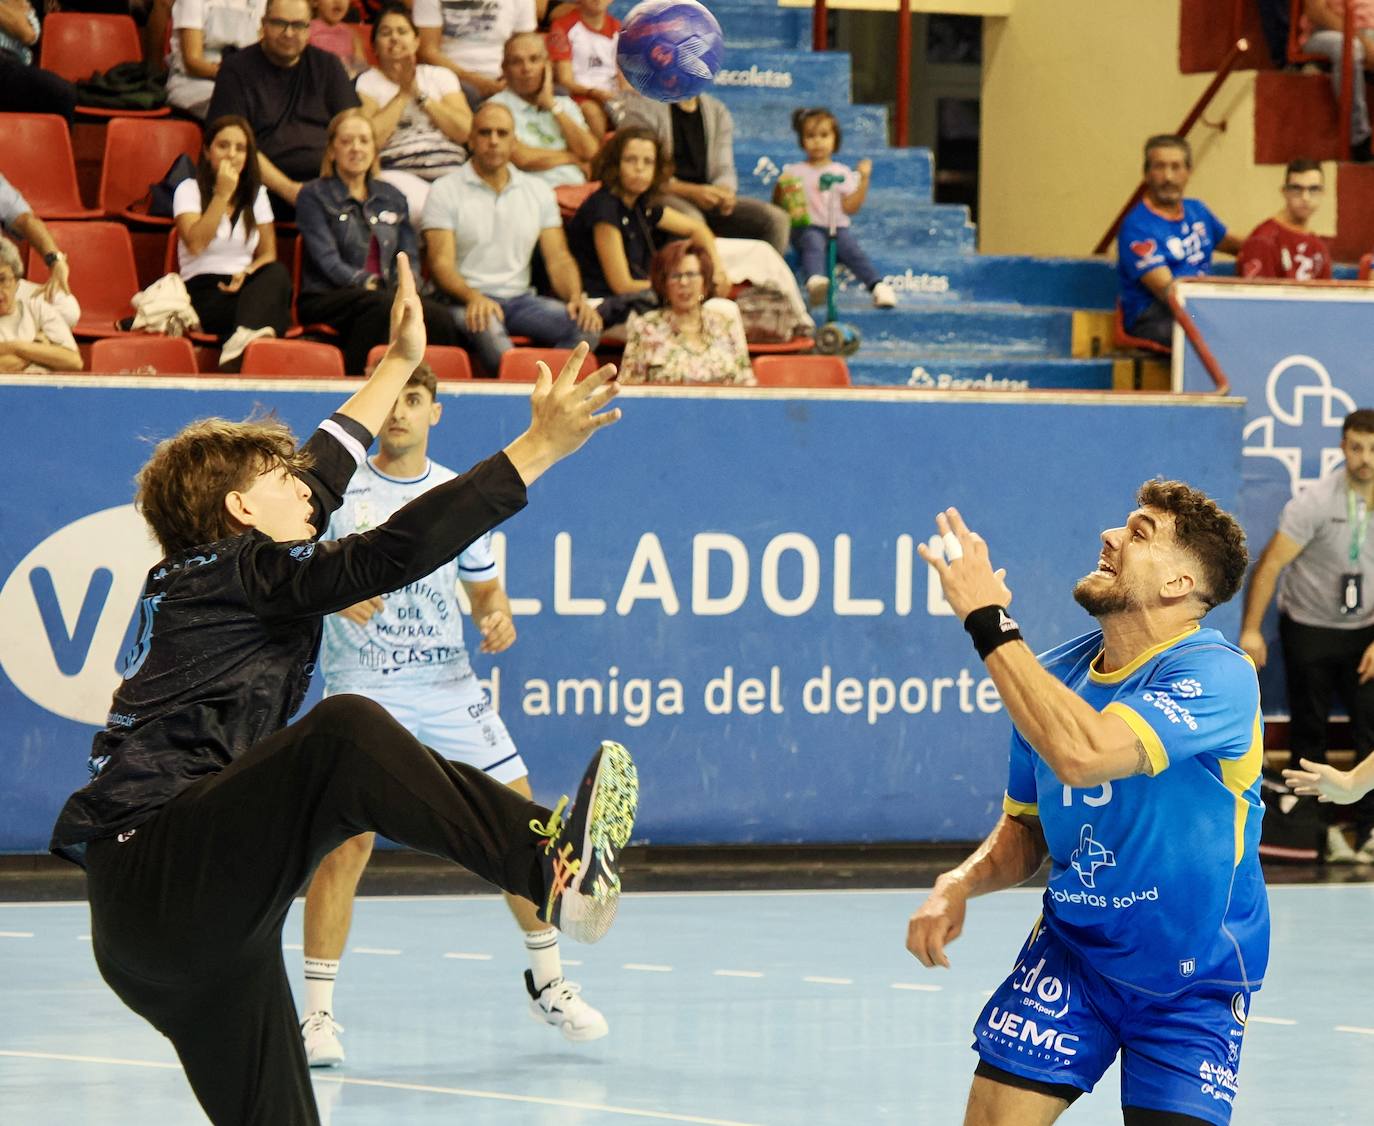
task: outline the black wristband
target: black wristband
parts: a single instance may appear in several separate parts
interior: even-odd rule
[[[963,623],[965,629],[970,635],[980,658],[986,660],[989,654],[1002,645],[1012,641],[1023,640],[1018,624],[1008,615],[1002,607],[994,604],[982,607],[969,613]]]

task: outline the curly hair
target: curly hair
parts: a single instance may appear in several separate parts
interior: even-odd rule
[[[1173,518],[1175,542],[1198,561],[1203,572],[1196,591],[1197,597],[1210,609],[1231,599],[1241,587],[1249,562],[1245,534],[1236,519],[1205,494],[1180,481],[1153,479],[1141,485],[1137,495],[1138,504],[1169,514]]]
[[[608,191],[617,192],[620,186],[619,173],[622,156],[629,142],[637,140],[650,142],[654,146],[655,158],[655,173],[647,192],[651,196],[659,191],[673,174],[674,168],[672,160],[664,155],[662,146],[655,131],[645,126],[633,125],[617,129],[609,136],[593,159],[590,179],[599,180]]]
[[[230,492],[246,489],[259,474],[278,464],[294,473],[309,469],[313,463],[309,455],[297,450],[294,435],[286,424],[270,414],[237,422],[212,417],[191,423],[174,436],[161,442],[137,475],[135,504],[168,555],[226,538],[238,532],[223,503]]]

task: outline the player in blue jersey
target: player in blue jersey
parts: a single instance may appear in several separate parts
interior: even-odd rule
[[[1118,236],[1118,270],[1123,323],[1131,334],[1168,346],[1172,343],[1173,317],[1167,295],[1178,278],[1208,274],[1215,251],[1236,255],[1243,244],[1200,200],[1184,197],[1192,168],[1192,151],[1186,139],[1161,133],[1146,140],[1144,162],[1144,197],[1125,215]]]
[[[1121,1056],[1121,1096],[1126,1126],[1229,1123],[1250,996],[1260,987],[1268,956],[1268,903],[1258,858],[1262,733],[1257,678],[1249,657],[1199,621],[1237,592],[1247,568],[1246,540],[1237,522],[1204,495],[1181,483],[1155,480],[1143,485],[1125,526],[1104,531],[1098,567],[1075,585],[1074,597],[1101,627],[1035,658],[1005,610],[1012,597],[983,542],[952,509],[936,518],[949,561],[921,547],[987,666],[1014,724],[1004,814],[980,848],[958,868],[944,874],[909,923],[907,947],[925,966],[949,965],[944,947],[961,933],[968,898],[1018,884],[1036,873],[1048,851],[1052,866],[1042,908],[1010,974],[983,1009],[975,1028],[976,1065],[965,1126],[1036,1126],[1053,1122]]]
[[[363,601],[325,619],[320,665],[327,697],[346,692],[375,700],[423,743],[449,760],[464,762],[531,798],[526,766],[477,679],[464,642],[459,585],[467,595],[485,654],[503,653],[517,638],[488,533],[438,570],[389,594]],[[457,475],[427,457],[429,434],[443,414],[433,370],[421,363],[405,386],[378,436],[379,448],[353,477],[323,539],[336,540],[372,529],[412,500]],[[350,926],[354,896],[374,843],[373,833],[352,837],[322,860],[307,892],[304,920],[305,999],[301,1029],[308,1059],[313,1067],[336,1066],[345,1058],[333,1005],[334,984]],[[507,893],[506,902],[522,931],[531,966],[524,976],[532,1016],[559,1028],[569,1041],[588,1041],[605,1035],[609,1029],[602,1014],[579,997],[579,986],[563,978],[556,930],[541,921],[530,900]]]

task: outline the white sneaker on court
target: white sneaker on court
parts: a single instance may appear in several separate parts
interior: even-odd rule
[[[604,1037],[608,1032],[608,1025],[603,1015],[580,997],[580,985],[568,982],[562,977],[554,979],[541,990],[535,990],[532,971],[525,970],[525,982],[530,998],[530,1013],[534,1019],[559,1028],[566,1039],[577,1042],[588,1041]]]
[[[1325,860],[1329,863],[1354,863],[1358,857],[1346,839],[1343,830],[1338,826],[1333,825],[1328,827],[1325,852]]]
[[[812,275],[806,280],[805,287],[808,305],[813,307],[821,305],[827,301],[829,290],[829,278],[824,275]]]
[[[896,294],[891,285],[881,281],[875,284],[871,292],[873,305],[877,308],[894,308],[897,304]]]
[[[1374,832],[1371,832],[1369,836],[1364,843],[1355,854],[1355,862],[1362,864],[1374,864]]]
[[[301,1030],[309,1067],[336,1067],[344,1061],[345,1053],[338,1034],[344,1030],[343,1026],[334,1021],[330,1012],[318,1011],[308,1015],[301,1023]]]

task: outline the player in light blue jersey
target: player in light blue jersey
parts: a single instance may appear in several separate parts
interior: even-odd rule
[[[469,598],[472,616],[481,633],[481,652],[493,654],[506,650],[517,640],[510,607],[487,534],[448,564],[419,581],[326,618],[320,661],[327,695],[353,692],[378,702],[423,743],[449,760],[468,763],[528,797],[531,792],[525,764],[475,675],[463,638],[463,615],[457,598],[460,584]],[[434,373],[422,362],[404,388],[379,436],[379,451],[353,477],[323,539],[337,539],[378,526],[409,501],[456,475],[427,457],[428,434],[443,414]],[[305,998],[302,1034],[311,1067],[337,1066],[345,1058],[333,1009],[333,989],[351,920],[353,898],[375,841],[370,832],[350,839],[323,859],[307,892],[304,927]],[[563,978],[556,931],[539,921],[534,903],[508,894],[505,900],[524,934],[531,967],[525,974],[531,1014],[575,1041],[595,1040],[609,1031],[603,1015],[579,997],[579,986]]]
[[[982,846],[959,867],[942,875],[908,926],[907,948],[926,966],[949,966],[944,947],[961,933],[968,898],[1019,884],[1052,859],[1043,909],[1009,974],[975,1024],[976,1065],[965,1126],[1039,1126],[1053,1122],[1121,1056],[1121,1098],[1126,1126],[1229,1124],[1250,997],[1261,985],[1268,955],[1269,913],[1259,858],[1262,729],[1256,673],[1246,654],[1199,621],[1238,590],[1248,564],[1245,537],[1235,520],[1204,495],[1176,481],[1145,483],[1125,526],[1104,531],[1098,567],[1075,585],[1074,597],[1101,628],[1036,658],[1005,611],[1012,597],[982,541],[952,509],[936,518],[947,559],[921,548],[983,658],[1014,724],[1004,814]]]

